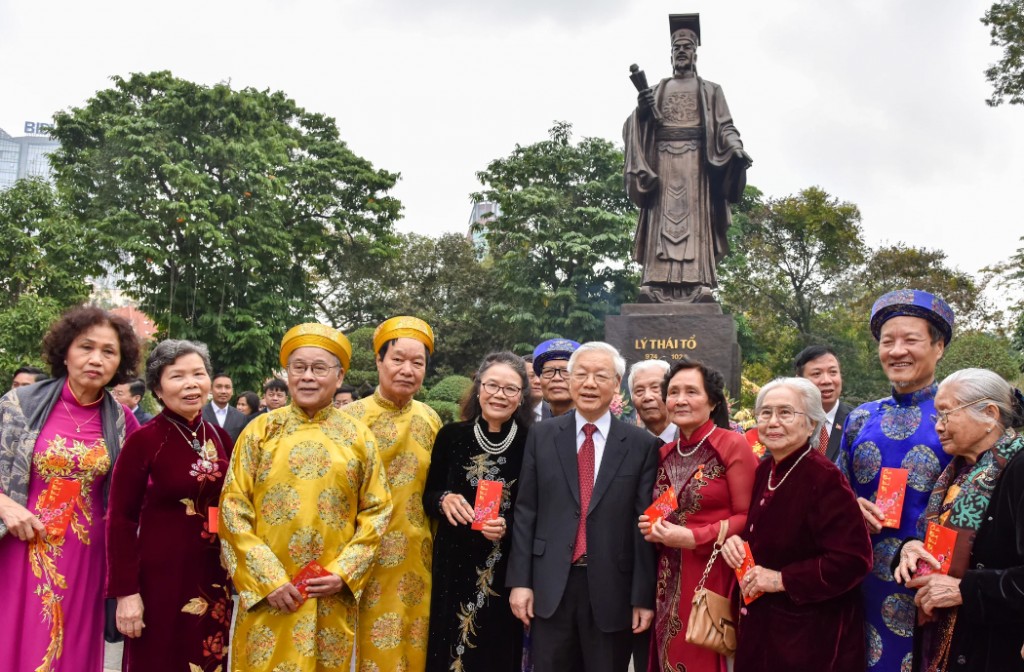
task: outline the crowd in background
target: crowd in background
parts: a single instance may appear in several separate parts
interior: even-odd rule
[[[870,326],[892,394],[854,408],[842,401],[842,363],[825,343],[795,355],[793,376],[766,383],[756,398],[753,429],[745,433],[730,420],[722,373],[697,360],[626,362],[611,344],[558,338],[543,342],[527,357],[496,351],[480,362],[457,421],[447,424],[416,398],[435,350],[434,330],[418,317],[397,316],[378,325],[372,341],[380,384],[362,400],[344,381],[353,348],[342,332],[315,322],[295,326],[281,339],[280,371],[257,392],[235,392],[231,375],[216,371],[204,343],[164,339],[140,363],[140,345],[128,322],[97,307],[74,308],[52,326],[42,345],[49,372],[23,367],[0,402],[0,569],[6,581],[0,669],[16,671],[102,670],[103,641],[124,637],[123,670],[438,672],[608,671],[695,672],[794,670],[800,671],[1024,670],[1024,475],[1022,394],[990,370],[963,369],[937,382],[934,369],[954,335],[954,313],[941,298],[912,289],[882,295],[871,309]],[[636,421],[616,417],[610,409],[624,381],[636,411]],[[147,390],[160,404],[155,418],[142,408]]]

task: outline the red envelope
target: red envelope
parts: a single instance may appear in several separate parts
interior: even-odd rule
[[[958,534],[956,530],[938,525],[929,521],[923,547],[940,562],[941,567],[936,570],[922,560],[918,561],[916,576],[924,576],[935,573],[947,574],[950,568],[956,541]]]
[[[301,595],[303,600],[307,599],[308,595],[308,588],[307,584],[310,579],[317,578],[331,574],[316,561],[311,561],[301,569],[293,578],[291,583],[297,588]]]
[[[54,478],[49,483],[40,498],[38,504],[40,521],[44,524],[47,536],[54,538],[63,538],[69,524],[74,511],[74,504],[81,492],[81,481],[70,479]]]
[[[748,543],[744,541],[745,557],[740,567],[734,570],[737,577],[741,584],[746,573],[752,569],[755,565],[751,550]],[[750,597],[743,596],[744,603],[748,605],[759,597],[763,593],[758,593]]]
[[[890,468],[886,467],[881,470],[879,485],[875,503],[882,511],[885,517],[882,527],[899,528],[905,495],[908,476],[908,470],[900,468]]]
[[[208,510],[207,526],[208,530],[211,534],[217,534],[219,530],[219,507],[210,506]]]
[[[647,509],[645,513],[652,525],[659,520],[672,513],[677,507],[677,498],[673,487],[669,486]]]
[[[498,517],[503,489],[503,483],[498,481],[480,480],[477,487],[474,508],[474,520],[471,527],[475,530],[482,530],[485,521],[493,520]]]

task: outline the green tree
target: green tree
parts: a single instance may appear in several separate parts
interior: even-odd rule
[[[284,93],[194,84],[164,71],[113,78],[113,87],[97,93],[85,106],[56,114],[53,135],[62,143],[52,160],[59,186],[80,222],[95,222],[122,289],[162,326],[161,337],[192,338],[208,343],[218,367],[230,371],[243,386],[253,386],[275,367],[279,339],[290,325],[312,318],[318,291],[316,267],[323,255],[347,237],[387,235],[399,213],[400,202],[387,195],[398,175],[377,169],[341,142],[334,119],[302,109]]]
[[[937,376],[941,379],[958,370],[973,367],[989,369],[1008,380],[1013,381],[1019,376],[1023,359],[1007,337],[989,332],[972,331],[959,334],[952,340],[937,368]]]
[[[985,71],[986,78],[993,86],[993,96],[986,101],[990,106],[997,106],[1006,102],[1013,104],[1024,104],[1024,0],[997,0],[986,12],[981,21],[990,28],[991,45],[1004,49],[1001,59]]]
[[[401,314],[414,315],[427,321],[435,331],[436,345],[427,384],[453,373],[470,374],[485,354],[505,343],[503,335],[487,327],[489,307],[497,297],[491,262],[479,260],[472,242],[464,235],[450,233],[434,238],[413,233],[390,236],[387,241],[356,240],[324,257],[325,276],[331,279],[317,306],[333,324],[347,328],[358,325],[375,326],[387,318]]]
[[[493,260],[499,297],[490,307],[490,333],[525,351],[547,334],[558,334],[580,341],[603,338],[604,317],[637,293],[639,276],[631,257],[636,214],[622,186],[623,152],[609,141],[598,138],[585,138],[573,144],[570,123],[558,122],[549,130],[549,139],[526,146],[517,145],[507,157],[496,159],[477,175],[484,189],[472,195],[473,200],[497,202],[500,214],[479,224],[475,230],[484,236],[488,253]]]
[[[87,224],[81,225],[71,217],[51,186],[42,180],[20,180],[8,190],[0,192],[0,290],[0,371],[5,378],[0,382],[6,391],[11,371],[23,364],[41,365],[41,340],[50,325],[65,310],[86,300],[91,290],[87,278],[103,272],[95,246],[97,235]]]

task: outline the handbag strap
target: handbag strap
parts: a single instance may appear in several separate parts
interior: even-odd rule
[[[694,593],[696,594],[704,589],[704,585],[713,565],[719,554],[724,543],[728,530],[728,521],[724,519],[720,523],[720,530],[716,541],[713,547],[713,551],[705,568],[703,574],[696,587]]]

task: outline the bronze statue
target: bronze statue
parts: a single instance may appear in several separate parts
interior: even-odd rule
[[[644,73],[633,65],[631,78],[639,91],[638,106],[624,126],[625,154],[625,182],[629,197],[640,209],[634,257],[642,266],[641,302],[714,302],[712,291],[717,285],[716,266],[728,251],[727,232],[732,220],[729,204],[739,201],[746,183],[746,170],[753,162],[744,149],[720,86],[697,76],[695,64],[700,38],[699,14],[669,15],[674,75],[649,88]]]

